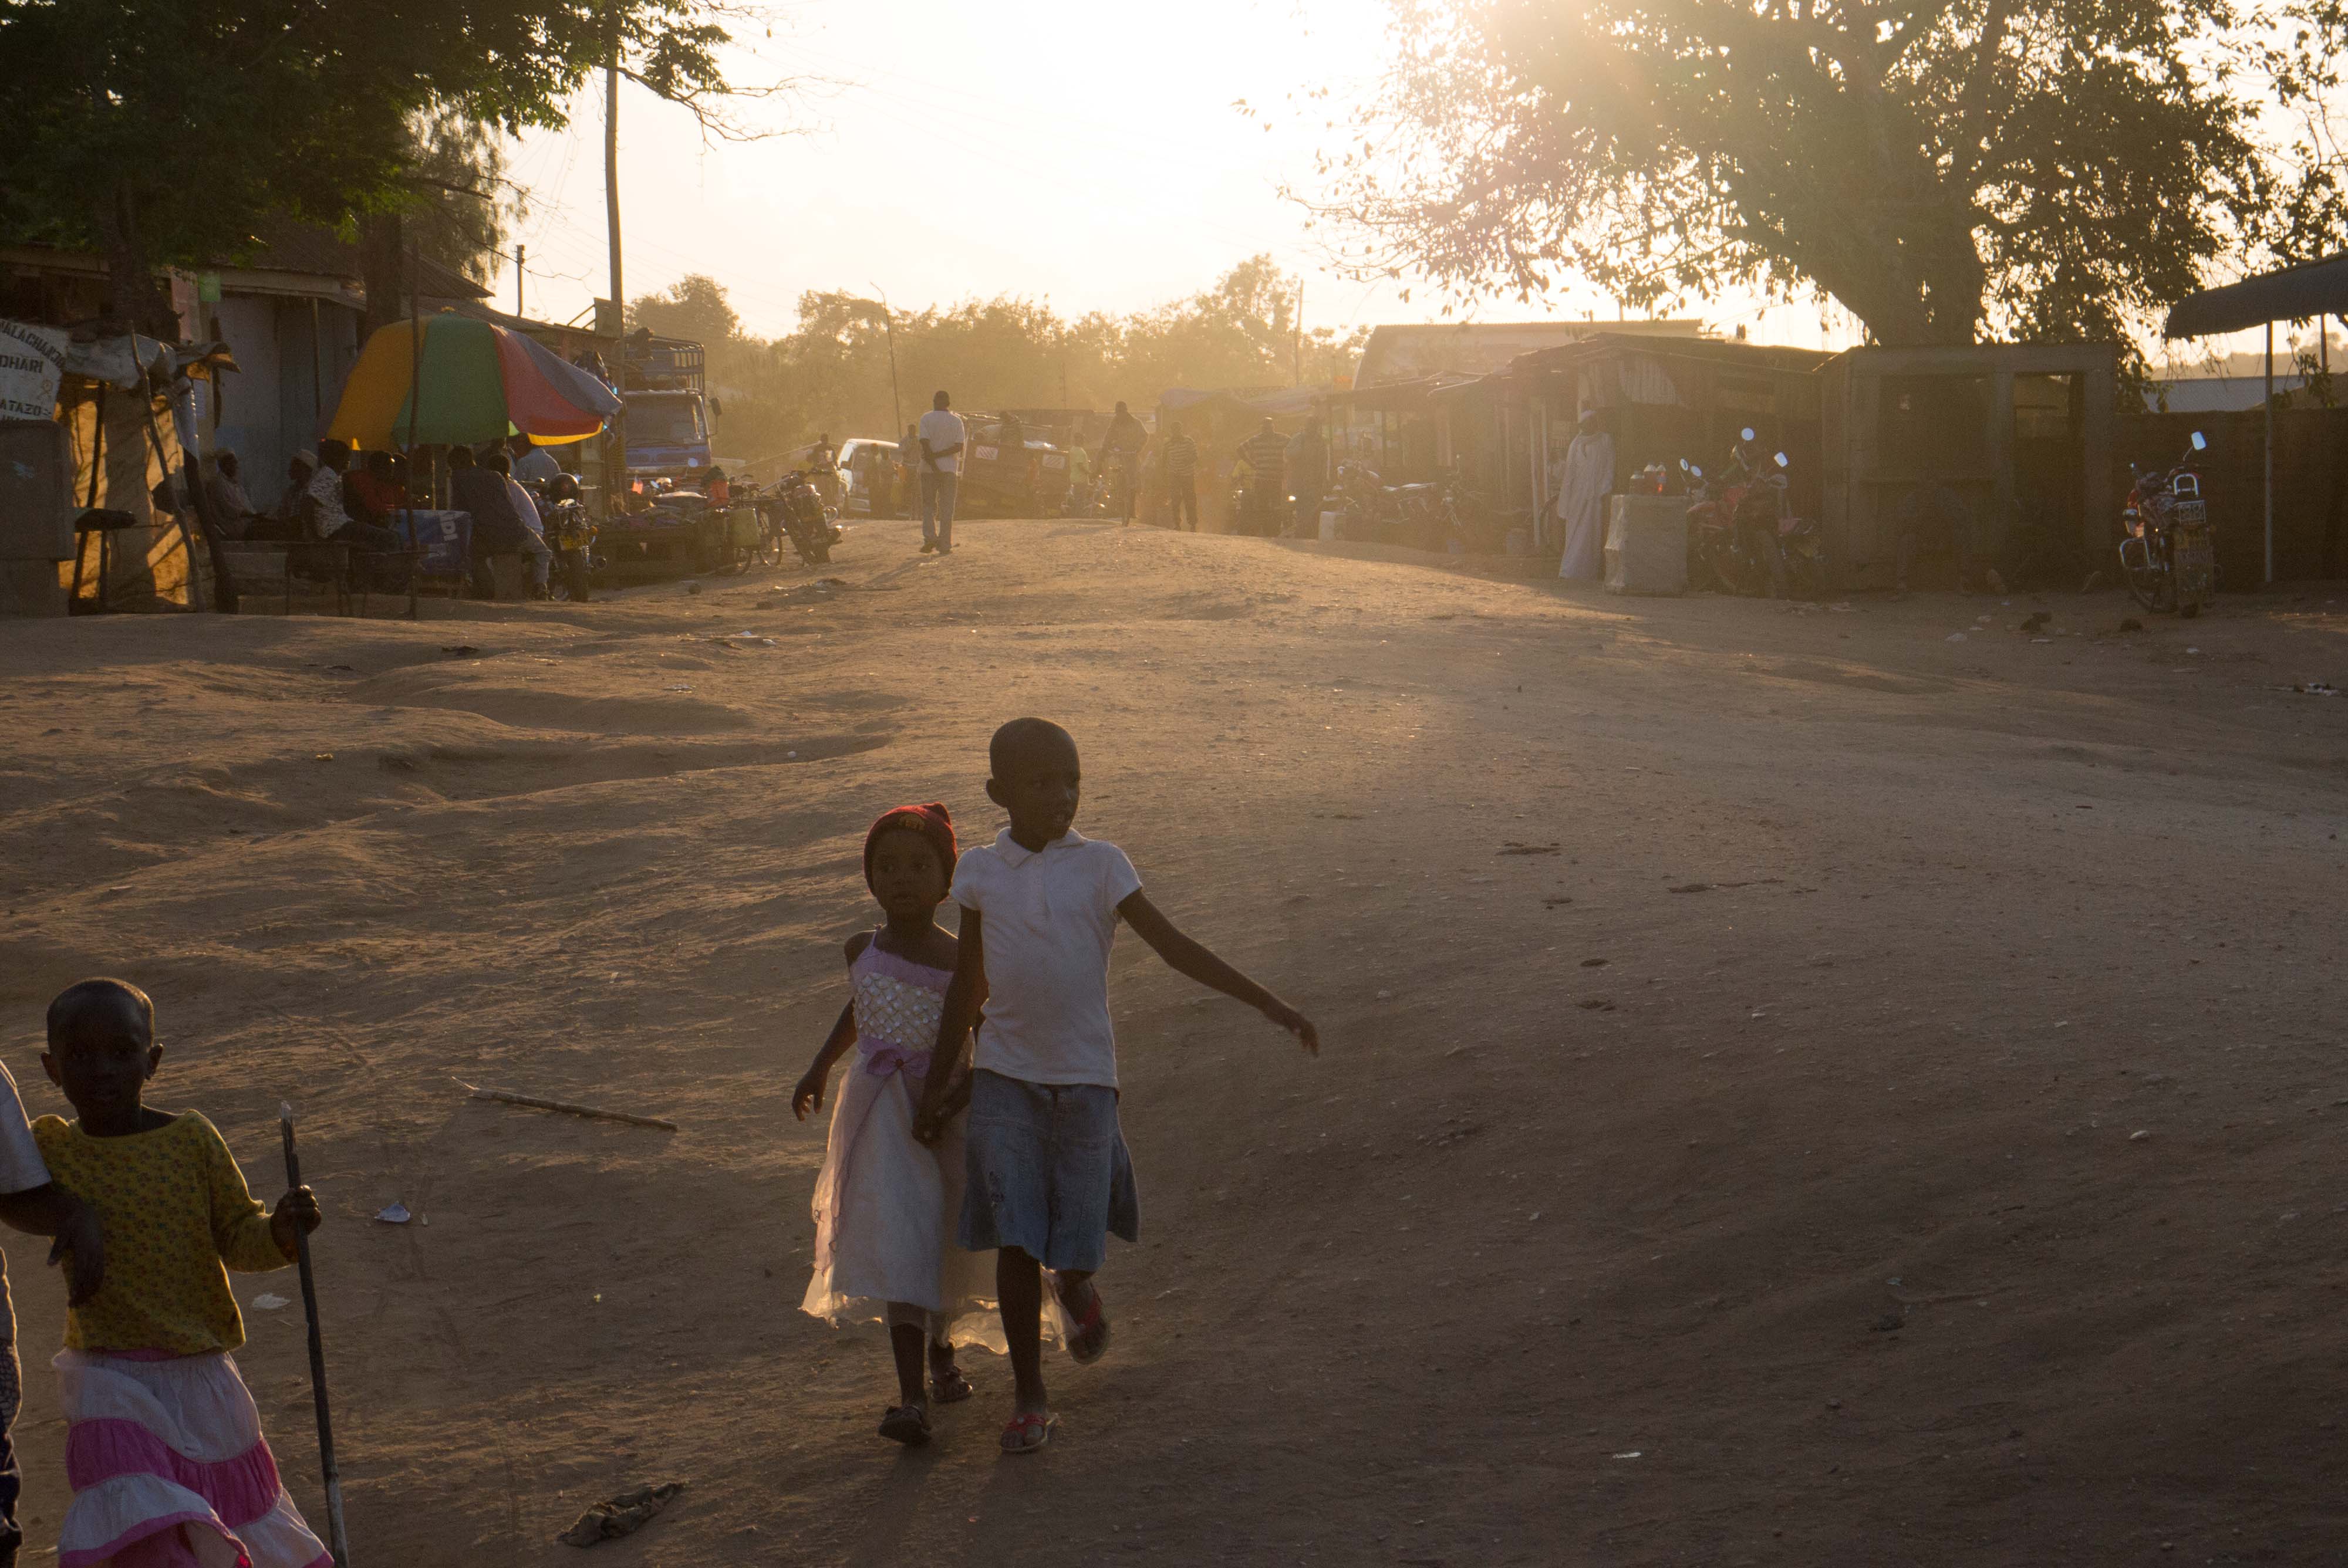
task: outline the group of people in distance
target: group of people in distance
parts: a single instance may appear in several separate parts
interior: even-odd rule
[[[899,498],[923,525],[922,553],[951,554],[953,519],[971,447],[988,443],[973,441],[965,418],[953,411],[948,391],[935,393],[932,409],[904,430],[897,444],[892,484],[887,465],[876,466],[868,481],[873,517],[892,516]],[[1096,455],[1073,443],[1065,449],[1068,506],[1088,503],[1095,474],[1119,477],[1123,482],[1118,508],[1127,522],[1133,521],[1139,486],[1141,456],[1148,440],[1148,431],[1124,403],[1119,401]],[[1015,453],[1028,449],[1025,426],[1016,412],[1001,415],[988,438],[999,450]],[[1033,497],[1038,504],[1059,505],[1055,497]]]
[[[1251,1007],[1316,1054],[1319,1033],[1306,1016],[1184,933],[1153,904],[1124,851],[1075,831],[1083,783],[1076,741],[1056,723],[1022,717],[993,733],[984,793],[1009,820],[991,843],[961,853],[950,808],[936,803],[884,811],[865,834],[862,867],[882,920],[845,944],[850,998],[790,1099],[800,1121],[831,1102],[826,1154],[813,1195],[817,1241],[802,1310],[834,1326],[884,1324],[898,1385],[879,1433],[907,1446],[931,1441],[941,1408],[973,1395],[956,1348],[980,1343],[1005,1353],[1013,1378],[1001,1451],[1032,1455],[1058,1430],[1041,1362],[1046,1336],[1085,1366],[1109,1349],[1112,1317],[1097,1281],[1110,1235],[1138,1238],[1138,1193],[1120,1124],[1117,1056],[1108,1002],[1108,958],[1120,920],[1179,973]],[[68,985],[48,1006],[43,1067],[75,1114],[28,1122],[14,1081],[0,1067],[0,1224],[50,1238],[68,1291],[65,1348],[56,1359],[67,1423],[64,1468],[73,1491],[57,1555],[69,1568],[243,1563],[251,1568],[325,1568],[332,1560],[285,1491],[233,1357],[245,1334],[227,1274],[283,1268],[322,1217],[315,1194],[297,1186],[263,1209],[218,1130],[198,1111],[164,1112],[143,1098],[163,1062],[150,998],[130,981],[99,977]],[[21,1399],[11,1311],[0,1275],[0,1317],[11,1328],[0,1366],[0,1565],[14,1560],[19,1475],[7,1438]],[[949,898],[960,910],[956,935],[935,919]]]
[[[1282,436],[1269,416],[1217,466],[1229,482],[1237,502],[1233,522],[1240,531],[1268,537],[1288,532],[1302,538],[1317,532],[1317,514],[1330,477],[1330,449],[1319,425],[1308,423],[1292,436]],[[1169,528],[1197,532],[1200,515],[1198,487],[1200,451],[1180,420],[1169,420],[1165,436],[1147,455],[1143,466],[1150,489],[1162,497]]]
[[[204,484],[212,520],[230,539],[340,542],[368,555],[395,556],[409,548],[408,541],[395,525],[396,513],[431,504],[407,454],[376,449],[359,457],[346,443],[329,438],[290,458],[283,497],[265,513],[253,506],[235,452],[224,448],[210,456]],[[498,591],[490,563],[498,555],[519,555],[526,560],[530,596],[547,598],[552,559],[536,496],[527,487],[535,483],[558,499],[567,481],[574,497],[576,483],[552,450],[519,433],[505,442],[446,449],[450,507],[472,515],[470,576],[475,597],[494,600]]]

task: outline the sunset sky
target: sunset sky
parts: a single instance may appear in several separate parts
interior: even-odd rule
[[[1241,258],[1267,251],[1303,279],[1308,326],[1433,319],[1441,302],[1331,272],[1298,206],[1279,197],[1282,182],[1310,185],[1314,151],[1339,144],[1329,106],[1291,100],[1302,85],[1327,83],[1336,102],[1375,81],[1386,9],[1382,0],[1194,0],[1176,9],[1054,0],[991,6],[915,0],[783,7],[771,37],[751,36],[728,64],[742,83],[795,75],[825,78],[793,104],[747,104],[746,119],[803,130],[754,144],[704,143],[691,117],[623,84],[620,118],[626,289],[634,296],[698,271],[716,275],[754,332],[788,331],[802,290],[881,288],[900,308],[1006,293],[1047,300],[1064,314],[1145,308],[1199,291]],[[537,199],[515,237],[528,247],[530,313],[564,320],[606,290],[600,93],[583,101],[571,130],[526,138],[511,170]],[[1740,299],[1690,313],[1798,346],[1821,347],[1818,310],[1807,304],[1761,313]],[[1531,313],[1512,302],[1479,307],[1487,320],[1614,313],[1610,300],[1578,292]],[[1272,128],[1233,107],[1242,98],[1266,110]],[[499,302],[512,308],[511,268],[499,278]],[[1830,347],[1850,341],[1839,312]]]
[[[1006,293],[1046,301],[1064,315],[1141,310],[1199,292],[1241,259],[1265,251],[1303,281],[1306,324],[1340,327],[1438,319],[1439,294],[1342,276],[1282,185],[1313,189],[1314,153],[1344,146],[1343,108],[1374,90],[1385,46],[1386,0],[1190,0],[1171,9],[1098,0],[1025,0],[993,6],[940,0],[782,0],[770,35],[750,26],[727,64],[742,85],[808,78],[790,99],[741,104],[744,121],[788,133],[749,143],[705,142],[691,115],[623,83],[620,116],[626,290],[633,297],[700,271],[721,280],[751,332],[788,332],[804,290],[880,291],[904,310]],[[529,313],[563,321],[606,292],[601,87],[579,102],[571,129],[527,137],[514,150],[511,175],[533,193],[533,208],[513,236],[527,247]],[[1726,336],[1743,323],[1755,340],[1838,351],[1859,340],[1847,312],[1734,295],[1685,307]],[[1473,309],[1487,321],[1613,315],[1612,301],[1582,289],[1558,292],[1542,310],[1488,300]],[[498,303],[513,308],[511,265],[498,279]],[[1314,85],[1331,89],[1325,102],[1302,97]]]

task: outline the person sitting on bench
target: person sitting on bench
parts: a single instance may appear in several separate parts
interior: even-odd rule
[[[524,553],[532,538],[507,491],[508,476],[479,466],[471,448],[460,445],[450,447],[447,458],[451,505],[471,515],[471,576],[476,598],[494,600],[498,596],[491,561],[496,555]]]
[[[396,555],[407,548],[400,535],[389,528],[352,517],[344,505],[344,476],[352,455],[349,446],[330,437],[318,443],[319,464],[306,492],[306,519],[314,538],[345,544],[355,551]]]

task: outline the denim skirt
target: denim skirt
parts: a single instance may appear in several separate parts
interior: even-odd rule
[[[957,1236],[961,1245],[973,1251],[1016,1247],[1055,1270],[1094,1271],[1102,1266],[1110,1232],[1131,1243],[1138,1238],[1138,1196],[1130,1160],[1118,1121],[1117,1091],[1102,1085],[1041,1085],[981,1070],[974,1071],[966,1134],[967,1180]]]

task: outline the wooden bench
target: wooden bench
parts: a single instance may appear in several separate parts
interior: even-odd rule
[[[417,616],[417,585],[421,551],[369,552],[330,540],[223,540],[221,552],[240,598],[249,594],[280,597],[285,612],[290,614],[296,581],[322,587],[332,592],[338,615],[366,615],[374,593],[384,592],[396,598],[404,590],[410,620]],[[405,562],[405,589],[385,589],[376,584],[376,569],[386,562]]]

